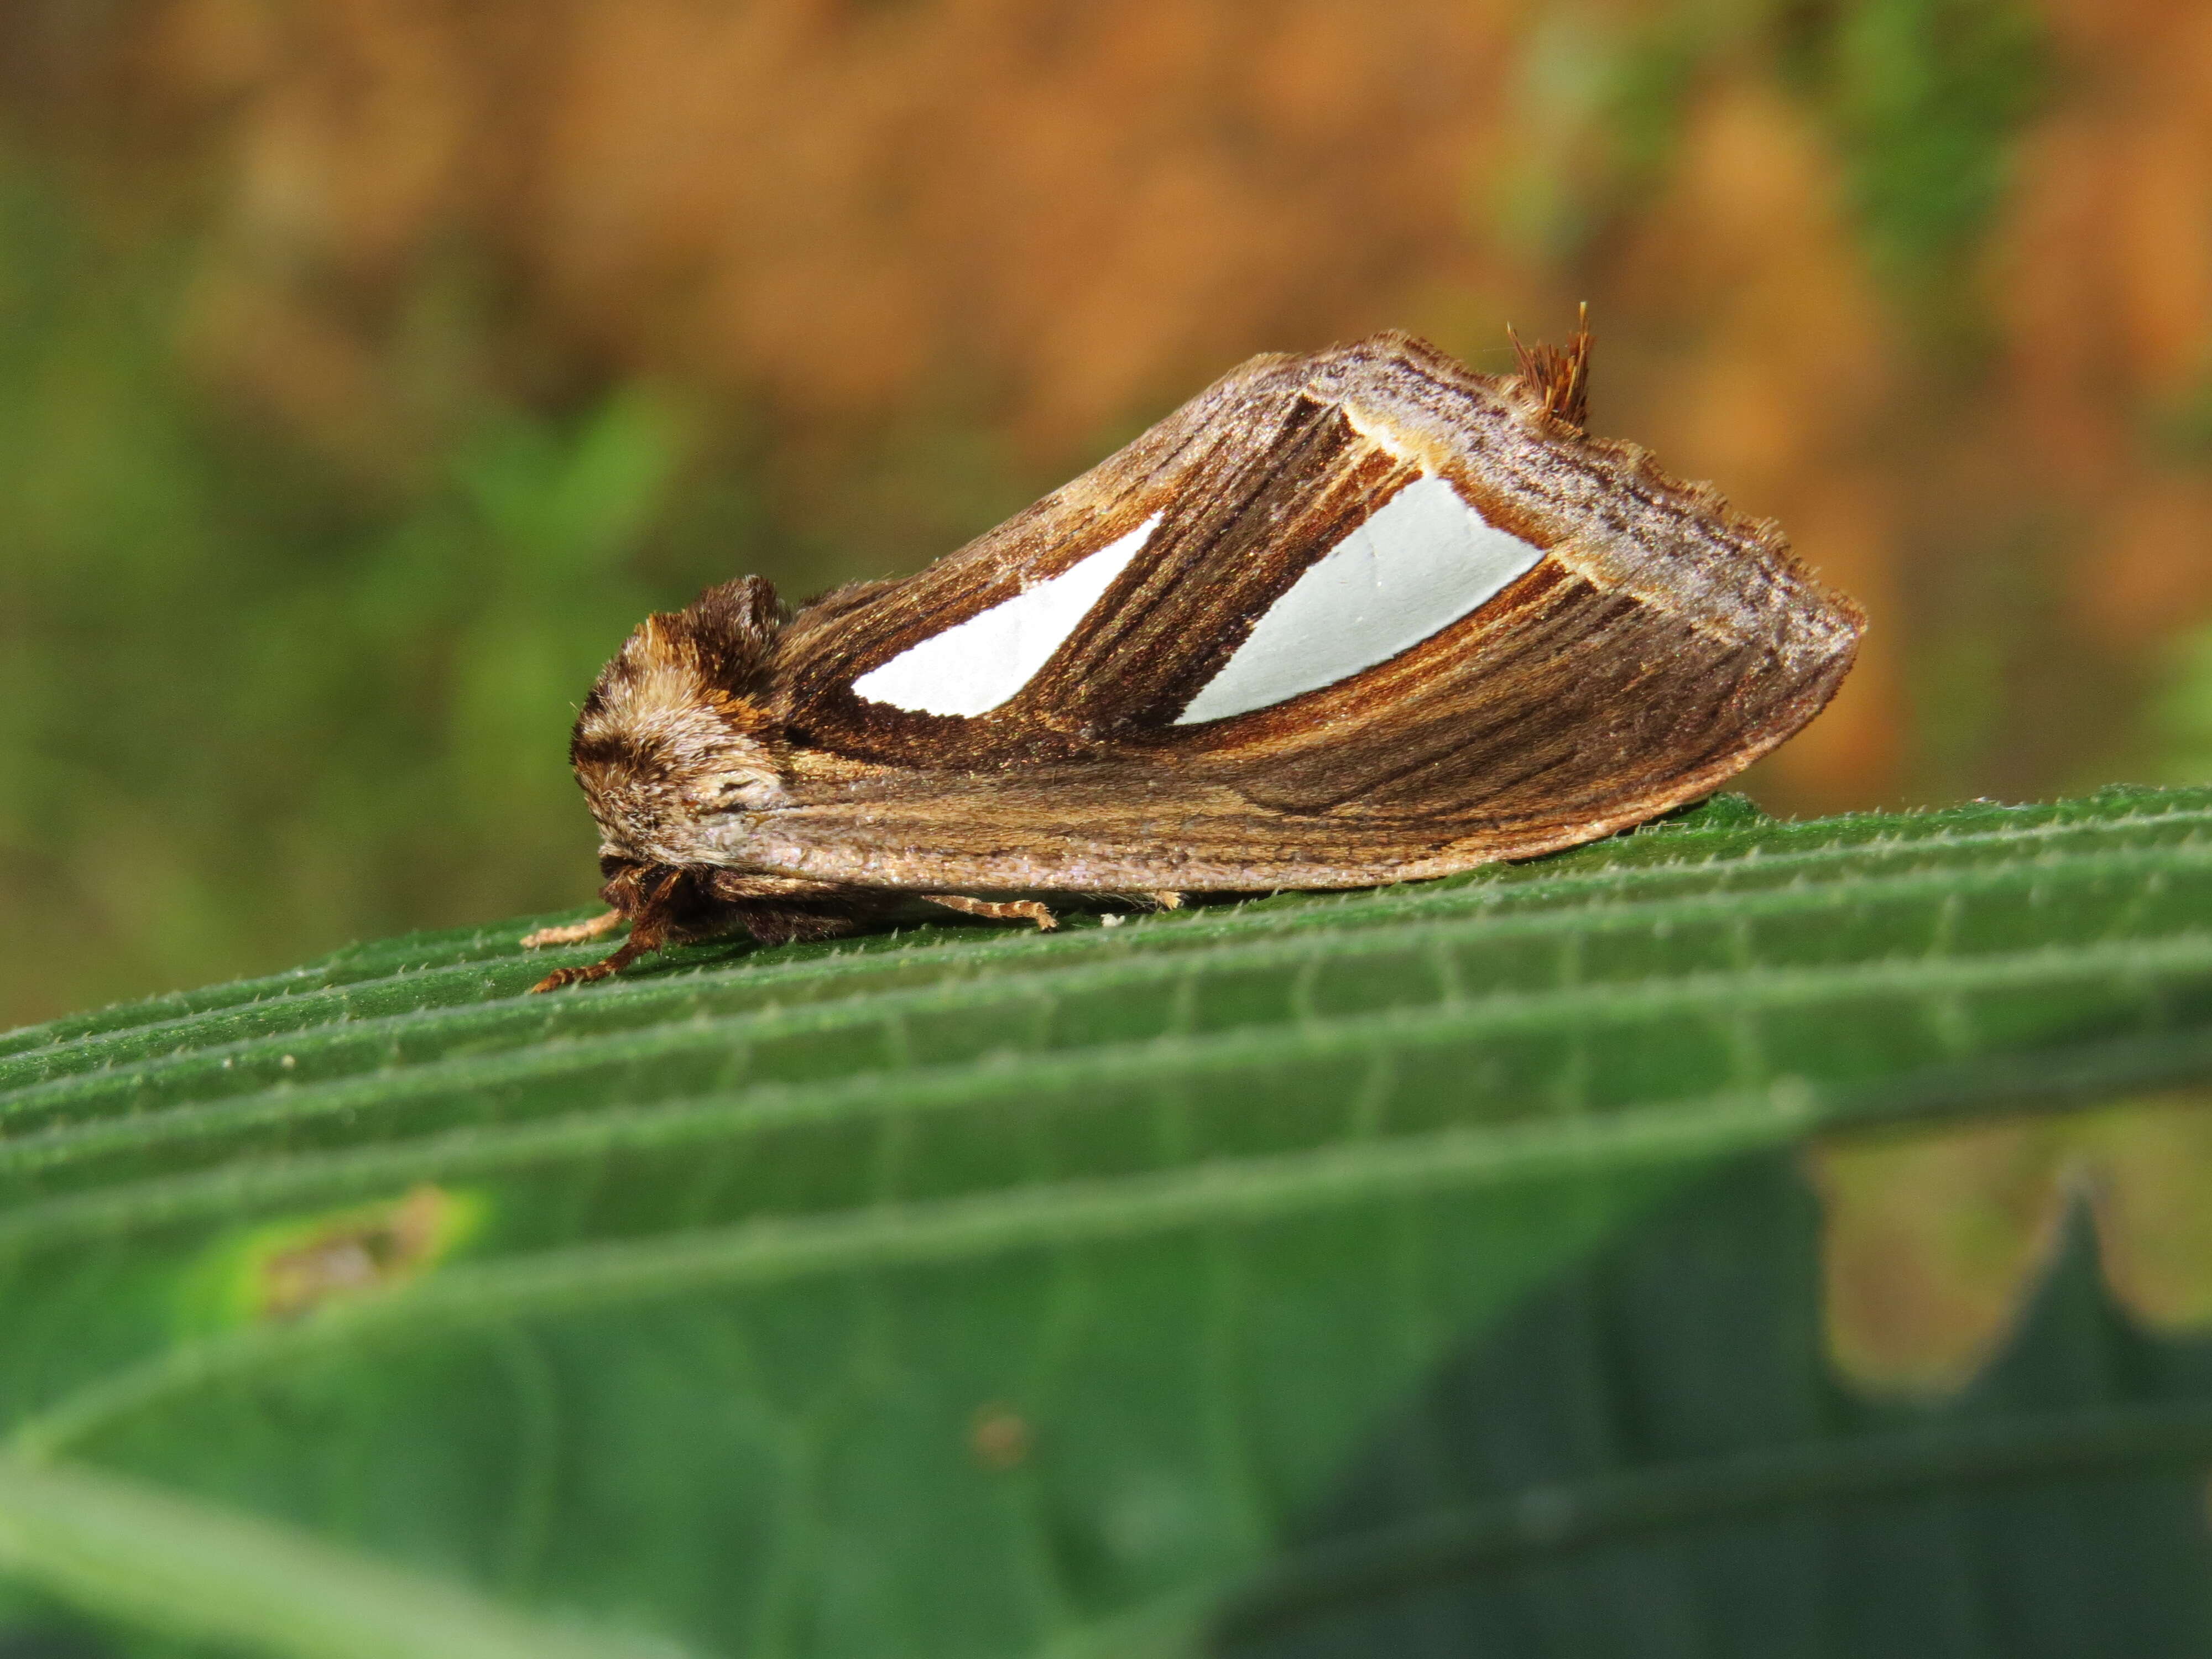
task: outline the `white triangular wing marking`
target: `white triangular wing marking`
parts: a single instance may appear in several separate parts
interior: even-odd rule
[[[1336,682],[1398,654],[1472,611],[1540,561],[1544,551],[1489,524],[1440,477],[1425,476],[1403,488],[1302,574],[1262,617],[1230,659],[1175,720],[1177,726],[1217,720],[1258,709]]]
[[[853,691],[871,701],[915,712],[963,716],[981,714],[1012,698],[1045,664],[1147,540],[1162,517],[1157,513],[1136,528],[1055,575],[908,648],[853,681]]]

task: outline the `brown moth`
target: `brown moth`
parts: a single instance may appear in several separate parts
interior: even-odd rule
[[[663,945],[740,929],[767,943],[843,933],[922,903],[1052,927],[1044,896],[1087,895],[1172,904],[1186,891],[1358,887],[1440,875],[1591,841],[1702,796],[1797,731],[1827,702],[1853,660],[1863,615],[1796,562],[1778,528],[1737,516],[1710,487],[1674,481],[1635,446],[1584,436],[1589,333],[1560,348],[1520,346],[1514,375],[1484,376],[1400,332],[1303,356],[1255,357],[1095,468],[914,577],[842,587],[787,616],[765,580],[740,578],[643,623],[599,678],[576,721],[570,757],[599,828],[607,915],[525,941],[574,943],[630,924],[628,941],[599,963],[550,974],[536,989],[603,977]]]

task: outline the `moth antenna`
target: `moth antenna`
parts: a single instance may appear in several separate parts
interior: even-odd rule
[[[1534,404],[1539,416],[1570,426],[1577,434],[1586,433],[1589,354],[1593,337],[1587,325],[1587,301],[1579,307],[1577,326],[1565,346],[1523,343],[1510,323],[1506,329],[1516,356],[1516,378],[1523,396]]]

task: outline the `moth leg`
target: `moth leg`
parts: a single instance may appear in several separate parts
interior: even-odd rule
[[[1155,902],[1159,909],[1165,910],[1174,910],[1182,908],[1185,902],[1184,895],[1181,891],[1165,890],[1148,890],[1144,896]]]
[[[603,937],[622,926],[626,919],[623,912],[611,908],[602,915],[580,922],[541,928],[526,934],[520,941],[522,948],[533,949],[551,945],[579,943]]]
[[[1041,932],[1057,928],[1057,919],[1049,908],[1040,902],[1024,900],[994,902],[959,895],[927,894],[919,896],[927,902],[959,912],[999,921],[1031,921]]]
[[[669,943],[687,883],[684,871],[665,868],[653,871],[633,871],[625,877],[611,879],[601,897],[623,904],[611,921],[603,916],[582,926],[605,932],[619,924],[625,912],[631,925],[629,937],[617,949],[598,963],[555,970],[530,988],[532,994],[609,977],[641,957],[659,951]]]
[[[642,944],[635,936],[604,959],[593,963],[556,969],[530,988],[530,994],[545,993],[575,984],[590,982],[611,975],[638,957],[659,948],[661,941],[657,938]]]
[[[641,957],[674,944],[695,943],[742,933],[765,946],[849,935],[873,919],[873,895],[825,902],[822,907],[723,900],[672,920],[667,898],[672,889],[664,888],[647,906],[624,945],[599,963],[557,970],[531,988],[537,993],[608,977]]]

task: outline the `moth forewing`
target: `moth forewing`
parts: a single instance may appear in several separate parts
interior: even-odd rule
[[[1443,874],[1607,835],[1705,793],[1796,732],[1824,705],[1849,667],[1864,619],[1795,562],[1778,529],[1736,516],[1710,487],[1671,480],[1638,447],[1584,437],[1588,335],[1559,349],[1521,347],[1517,376],[1478,376],[1419,340],[1392,333],[1309,356],[1255,358],[1074,482],[915,577],[833,592],[782,623],[758,579],[713,591],[688,611],[648,620],[593,688],[571,750],[603,835],[608,902],[635,924],[622,952],[546,982],[597,975],[661,943],[742,927],[764,940],[821,935],[885,920],[921,899],[988,916],[1049,921],[1038,896],[1364,885]]]

